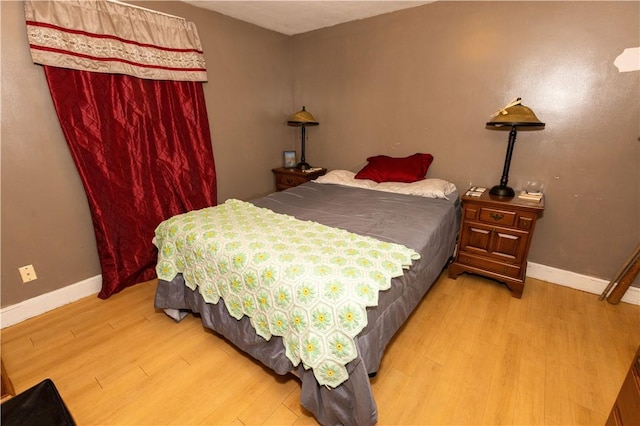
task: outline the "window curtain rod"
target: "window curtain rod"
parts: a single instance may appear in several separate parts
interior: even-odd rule
[[[107,2],[112,3],[118,4],[124,6],[135,8],[153,13],[154,13],[174,18],[183,20],[187,20],[185,18],[159,11],[151,9],[120,1],[116,0],[107,0]]]

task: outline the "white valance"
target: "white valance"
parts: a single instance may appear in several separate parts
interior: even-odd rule
[[[204,57],[195,24],[184,19],[124,4],[101,0],[93,1],[82,0],[44,1],[25,0],[25,15],[32,58],[35,63],[87,71],[130,75],[145,79],[191,81],[207,81]]]

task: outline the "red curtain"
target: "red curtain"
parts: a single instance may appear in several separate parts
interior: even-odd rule
[[[94,226],[102,272],[103,285],[98,297],[105,298],[129,286],[154,278],[157,253],[152,241],[156,225],[174,215],[215,205],[217,201],[215,168],[202,82],[149,80],[120,74],[97,73],[45,66],[45,73],[60,123],[86,192]]]

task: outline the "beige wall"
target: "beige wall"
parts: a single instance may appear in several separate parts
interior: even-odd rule
[[[545,265],[609,280],[624,260],[630,255],[640,239],[640,102],[639,71],[619,73],[613,62],[623,49],[640,45],[640,2],[475,2],[441,1],[424,6],[300,35],[294,37],[294,99],[297,104],[306,104],[321,124],[309,131],[308,161],[325,167],[358,170],[367,156],[381,154],[404,156],[416,152],[430,152],[436,157],[428,175],[452,180],[462,191],[470,185],[491,186],[499,183],[509,134],[485,129],[490,114],[518,96],[547,124],[545,131],[518,132],[511,168],[509,184],[520,189],[529,179],[545,183],[546,211],[537,228],[529,260]]]
[[[228,198],[251,199],[274,189],[270,168],[281,165],[283,149],[299,149],[295,132],[284,124],[288,115],[304,103],[322,124],[308,130],[307,159],[313,165],[356,170],[373,154],[405,155],[420,151],[435,154],[430,175],[447,178],[463,188],[470,184],[490,186],[499,182],[508,134],[484,129],[488,115],[518,95],[548,124],[542,132],[519,132],[509,182],[516,187],[529,178],[545,181],[548,206],[534,240],[530,261],[600,278],[609,278],[633,249],[640,236],[639,72],[620,74],[611,64],[624,47],[640,46],[638,2],[531,2],[439,2],[408,10],[296,36],[288,37],[178,2],[140,2],[141,5],[194,20],[202,39],[210,81],[204,85],[214,147],[220,202]],[[84,192],[56,119],[42,70],[30,62],[21,2],[1,2],[1,169],[2,307],[100,275],[91,221]],[[39,279],[22,285],[17,267],[33,263]]]
[[[87,200],[55,115],[42,68],[30,62],[22,2],[1,2],[1,88],[2,92],[1,163],[1,214],[2,262],[1,303],[3,307],[97,276],[101,273]],[[285,121],[294,108],[291,91],[291,42],[289,37],[178,2],[140,2],[143,6],[184,17],[195,22],[202,40],[209,80],[204,86],[212,136],[220,201],[230,198],[249,199],[271,192],[274,186],[271,168],[282,165],[282,150],[293,149],[296,139]],[[34,265],[39,279],[23,285],[17,268],[28,264]]]

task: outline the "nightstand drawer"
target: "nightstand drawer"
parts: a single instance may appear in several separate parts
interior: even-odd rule
[[[518,216],[516,226],[521,229],[526,230],[531,230],[533,227],[537,217],[534,213],[525,212],[521,212]]]
[[[279,174],[281,175],[276,175],[276,185],[284,187],[292,187],[297,186],[306,182],[307,182],[307,178],[304,176],[289,175],[285,175]]]
[[[325,168],[316,169],[312,171],[303,171],[299,169],[282,168],[271,169],[275,177],[276,190],[280,191],[295,187],[315,179],[320,176],[324,175],[328,170]]]
[[[459,263],[486,271],[492,272],[509,277],[515,278],[519,278],[521,273],[521,268],[519,265],[509,264],[491,260],[484,257],[479,257],[464,253],[460,253],[458,260]]]
[[[517,214],[515,211],[509,211],[492,208],[484,207],[480,209],[479,220],[485,223],[492,224],[507,226],[513,226],[516,220]]]

